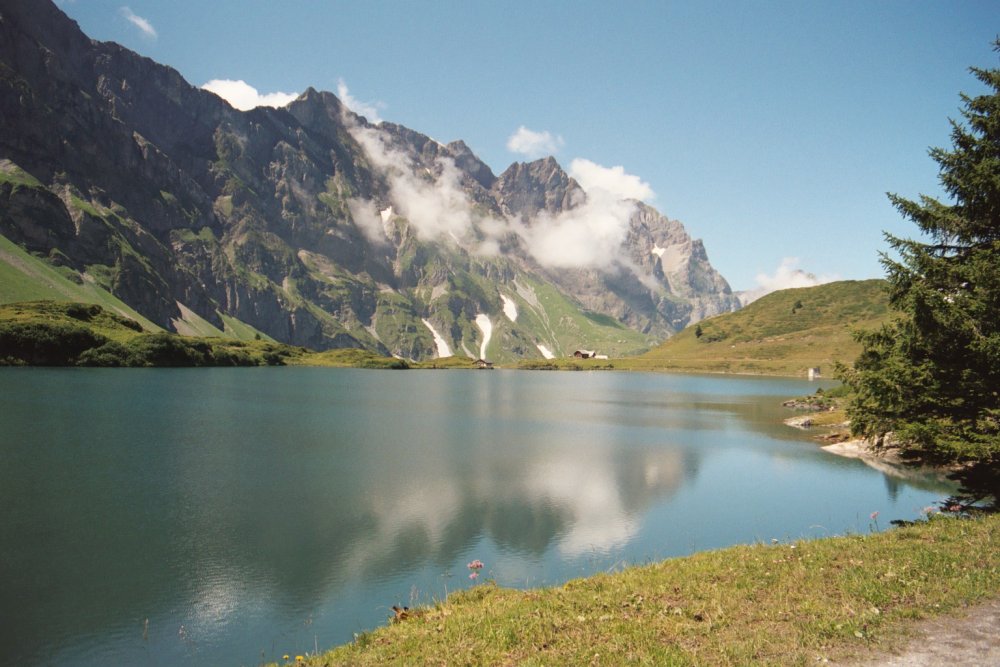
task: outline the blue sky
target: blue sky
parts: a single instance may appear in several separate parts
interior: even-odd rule
[[[948,118],[960,118],[960,93],[977,94],[984,90],[968,71],[968,66],[998,67],[992,43],[1000,31],[1000,8],[995,1],[932,2],[927,0],[808,2],[453,2],[190,0],[63,0],[57,3],[94,39],[114,41],[176,69],[197,87],[213,80],[242,80],[261,93],[298,93],[308,87],[344,93],[384,118],[446,142],[461,138],[498,174],[515,161],[527,161],[546,148],[566,167],[579,158],[635,176],[650,203],[704,240],[711,263],[738,289],[750,289],[762,282],[777,286],[796,267],[824,278],[860,279],[883,276],[877,253],[886,249],[881,232],[913,237],[917,230],[890,206],[884,193],[940,195],[936,164],[926,155],[930,146],[950,146]]]

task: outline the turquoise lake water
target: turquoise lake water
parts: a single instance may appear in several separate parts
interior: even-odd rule
[[[870,531],[870,514],[878,510],[881,529],[893,519],[914,519],[927,506],[947,496],[950,488],[930,480],[905,481],[822,451],[807,434],[783,425],[783,399],[808,394],[818,385],[799,381],[612,372],[396,371],[296,368],[255,369],[0,369],[0,663],[42,665],[253,665],[340,644],[387,621],[392,604],[427,603],[470,585],[468,561],[483,560],[482,578],[519,588],[560,584],[568,579],[726,545]]]

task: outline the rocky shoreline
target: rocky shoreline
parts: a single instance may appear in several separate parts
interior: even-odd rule
[[[849,429],[849,422],[844,421],[827,428],[817,427],[825,432],[815,434],[814,439],[822,443],[820,447],[824,451],[838,456],[860,460],[870,467],[884,474],[898,479],[915,480],[920,479],[924,480],[931,479],[947,483],[949,474],[953,469],[925,465],[917,461],[907,461],[901,456],[900,449],[891,445],[877,447],[873,441],[863,438],[852,438],[844,433]],[[811,430],[814,426],[813,415],[799,415],[783,420],[786,425],[803,430]],[[830,410],[824,407],[823,411]]]

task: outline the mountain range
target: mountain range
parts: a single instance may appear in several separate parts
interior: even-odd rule
[[[460,140],[445,144],[398,124],[371,122],[349,110],[334,94],[308,89],[286,107],[239,111],[217,95],[191,85],[177,72],[116,44],[91,40],[49,0],[0,0],[0,235],[56,269],[63,279],[109,292],[147,325],[181,333],[216,331],[220,335],[255,335],[315,349],[356,347],[416,360],[455,355],[498,360],[569,355],[579,347],[616,355],[640,352],[702,318],[740,308],[739,300],[709,261],[703,244],[650,205],[579,184],[552,157],[512,165],[498,176]],[[24,264],[0,245],[0,260],[12,272]]]

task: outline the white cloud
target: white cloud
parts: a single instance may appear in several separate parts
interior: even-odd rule
[[[337,87],[337,95],[344,105],[354,113],[364,117],[371,123],[376,124],[380,124],[382,120],[379,114],[379,109],[384,108],[384,104],[380,102],[370,103],[366,103],[356,99],[351,95],[347,86],[343,79],[339,79]]]
[[[579,183],[586,193],[585,201],[556,215],[541,213],[530,224],[514,223],[513,227],[537,261],[549,267],[562,268],[594,268],[606,270],[618,265],[639,274],[621,248],[628,232],[630,219],[636,208],[635,201],[653,199],[655,195],[650,186],[636,176],[626,173],[621,166],[607,168],[585,159],[573,159],[568,173]]]
[[[562,136],[553,136],[549,131],[537,132],[529,129],[522,125],[508,138],[506,145],[508,150],[514,153],[522,154],[530,158],[535,158],[555,154],[565,144]]]
[[[359,198],[352,198],[347,201],[351,217],[355,224],[370,242],[376,245],[385,245],[388,238],[385,231],[384,222],[391,218],[391,208],[387,210],[390,214],[382,217],[372,202]]]
[[[128,6],[121,6],[120,11],[121,15],[128,21],[138,28],[145,36],[151,39],[156,39],[158,35],[155,29],[148,20],[135,14]]]
[[[420,167],[404,152],[390,144],[389,135],[374,127],[349,124],[350,132],[365,151],[371,165],[386,176],[393,211],[407,219],[417,235],[424,240],[451,239],[477,255],[493,255],[499,252],[500,242],[514,232],[521,240],[528,252],[541,264],[555,268],[586,268],[611,269],[616,266],[634,270],[622,249],[636,205],[635,199],[653,197],[650,187],[619,167],[608,169],[589,161],[573,161],[589,186],[585,197],[574,206],[555,215],[542,212],[529,221],[494,218],[477,209],[462,188],[460,171],[450,158],[438,158],[433,170]],[[379,236],[373,217],[374,206],[357,202],[351,207],[357,224],[373,241]]]
[[[647,202],[655,198],[655,194],[649,185],[637,176],[626,173],[622,166],[604,167],[586,159],[578,158],[571,161],[569,173],[589,195],[596,190],[602,190],[624,199],[633,199]]]
[[[515,224],[514,229],[524,241],[530,253],[543,265],[559,268],[593,268],[608,269],[623,258],[621,248],[629,227],[629,220],[635,209],[635,203],[618,198],[605,191],[596,190],[589,193],[585,202],[571,209],[552,215],[542,212],[529,225]]]
[[[290,93],[278,92],[262,94],[255,88],[242,80],[213,79],[200,87],[214,93],[229,102],[235,109],[248,110],[261,106],[276,107],[283,107],[298,97],[298,93]]]
[[[758,273],[755,278],[757,287],[741,294],[740,298],[744,305],[772,292],[785,289],[809,287],[840,280],[837,274],[817,276],[798,267],[800,259],[796,257],[784,257],[773,274]]]
[[[371,163],[386,175],[394,211],[408,220],[419,237],[426,240],[450,238],[464,244],[473,242],[472,233],[475,229],[494,229],[502,226],[475,213],[473,205],[461,187],[461,173],[450,158],[438,158],[436,165],[438,174],[432,174],[428,169],[418,169],[404,152],[389,145],[385,136],[378,128],[355,126],[350,129],[353,136],[363,148]],[[495,252],[495,244],[485,243],[482,247],[484,253]]]

